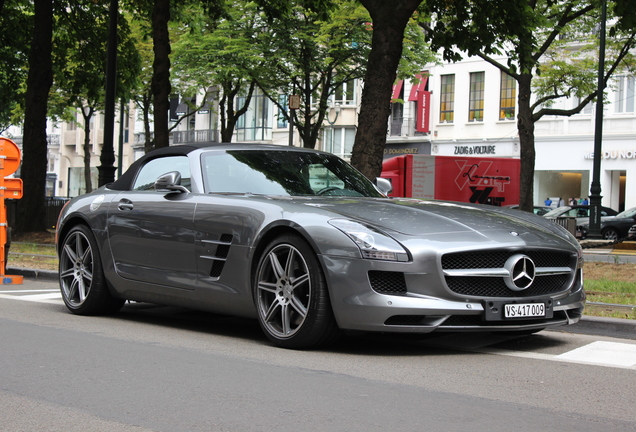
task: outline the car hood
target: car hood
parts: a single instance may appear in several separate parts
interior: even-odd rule
[[[571,244],[577,243],[575,239],[567,234],[563,229],[553,222],[530,213],[497,207],[430,200],[402,199],[354,199],[307,200],[304,205],[320,208],[343,217],[354,219],[382,229],[409,236],[427,237],[431,239],[458,235],[473,239],[486,237],[491,239],[499,237],[509,239],[516,235],[524,237],[525,242],[535,244],[560,242],[564,240]]]

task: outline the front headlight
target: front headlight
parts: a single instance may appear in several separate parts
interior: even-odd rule
[[[387,235],[377,230],[354,221],[343,219],[333,219],[328,222],[330,224],[344,233],[357,245],[360,250],[363,257],[369,259],[397,261],[408,262],[408,255],[404,248],[395,240]]]

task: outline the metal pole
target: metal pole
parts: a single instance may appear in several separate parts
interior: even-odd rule
[[[98,168],[98,185],[102,186],[114,181],[114,176],[116,168],[114,165],[115,160],[114,145],[114,129],[116,90],[117,52],[117,30],[118,0],[111,0],[110,4],[109,23],[109,32],[107,48],[105,99],[104,141],[100,157],[101,164]]]
[[[600,176],[601,168],[602,140],[604,81],[605,43],[606,33],[606,0],[602,0],[602,4],[599,52],[598,82],[595,124],[594,149],[593,166],[593,177],[590,190],[590,217],[588,238],[597,239],[602,238],[600,226],[601,226],[600,211],[602,197],[601,192]]]
[[[295,110],[290,108],[289,117],[289,146],[293,146],[293,139],[294,141],[293,134],[293,125],[294,111]]]
[[[124,138],[125,112],[125,103],[122,97],[120,101],[120,123],[119,132],[118,155],[118,164],[117,169],[118,177],[121,177],[123,168],[122,169],[123,159],[123,150]]]

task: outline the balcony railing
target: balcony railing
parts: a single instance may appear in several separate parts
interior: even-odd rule
[[[396,137],[415,136],[415,119],[411,118],[400,118],[390,117],[389,124],[388,137]]]
[[[218,130],[212,129],[206,130],[199,130],[177,131],[172,131],[171,142],[173,144],[183,144],[199,142],[218,142]]]

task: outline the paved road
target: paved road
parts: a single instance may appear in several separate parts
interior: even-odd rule
[[[0,431],[328,431],[512,431],[599,431],[633,431],[636,420],[633,397],[636,380],[636,342],[631,340],[548,331],[522,339],[499,335],[433,335],[425,337],[401,337],[376,335],[349,337],[327,350],[302,352],[271,348],[253,321],[138,303],[127,305],[114,317],[78,317],[66,312],[54,282],[26,280],[22,286],[0,286]]]

